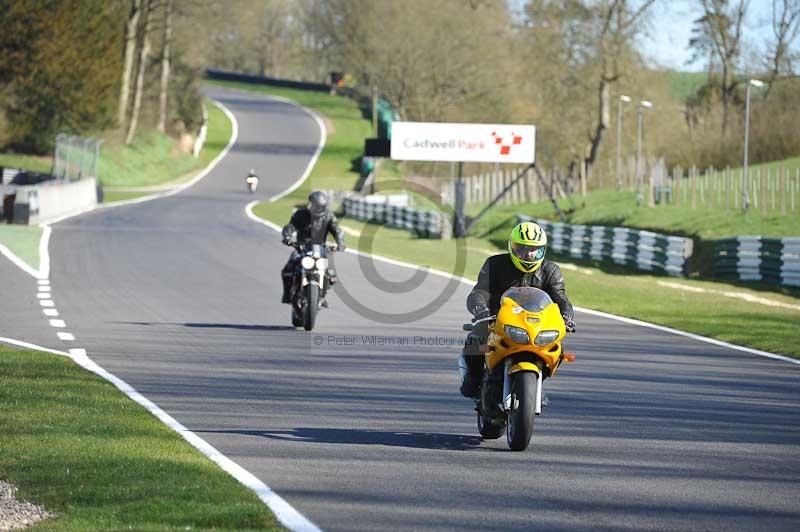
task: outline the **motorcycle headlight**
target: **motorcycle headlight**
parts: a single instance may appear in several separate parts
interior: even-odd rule
[[[553,343],[558,337],[559,333],[555,330],[546,330],[541,332],[535,337],[534,344],[538,346],[544,346]]]
[[[324,258],[320,258],[316,260],[315,264],[317,269],[325,269],[326,267],[326,261]]]
[[[514,342],[520,344],[526,344],[530,343],[530,338],[528,332],[524,329],[509,325],[505,325],[505,331],[506,335]]]
[[[305,269],[313,269],[315,265],[315,260],[310,256],[304,256],[301,260],[301,266]]]

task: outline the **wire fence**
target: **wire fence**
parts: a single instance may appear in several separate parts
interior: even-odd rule
[[[533,171],[512,186],[499,203],[503,205],[537,202],[551,197],[561,198],[596,190],[610,190],[639,191],[641,206],[675,205],[695,209],[718,210],[722,211],[753,209],[760,211],[762,215],[790,215],[800,211],[800,167],[753,167],[745,174],[743,169],[690,168],[686,169],[677,166],[669,170],[662,159],[651,159],[642,162],[641,177],[637,179],[635,159],[630,158],[618,176],[612,165],[602,171],[599,164],[588,172],[584,169],[568,171],[558,168],[540,170],[543,179],[539,179]],[[466,204],[488,203],[513,182],[519,169],[498,169],[493,171],[464,178]],[[434,180],[445,202],[455,204],[457,178]]]
[[[53,168],[53,176],[58,179],[76,180],[87,177],[98,177],[99,156],[100,148],[103,141],[89,137],[89,138],[59,134],[56,139]]]

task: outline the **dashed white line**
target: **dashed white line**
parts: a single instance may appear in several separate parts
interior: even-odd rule
[[[58,332],[57,335],[61,340],[66,341],[74,341],[75,339],[74,335],[72,333],[66,332]]]
[[[42,293],[47,293],[51,292],[51,287],[48,285],[40,285],[39,288],[39,292]]]
[[[52,296],[48,293],[37,293],[37,298],[40,299],[48,299]]]
[[[54,308],[46,308],[42,310],[46,316],[53,317],[59,316],[59,315],[58,311]]]
[[[42,307],[54,307],[54,302],[51,300],[46,299],[44,300],[40,300],[39,302]]]
[[[61,319],[50,319],[49,321],[51,326],[57,328],[62,328],[66,327],[65,321]]]
[[[47,279],[39,279],[38,282],[39,285],[49,285],[50,283],[51,282]]]

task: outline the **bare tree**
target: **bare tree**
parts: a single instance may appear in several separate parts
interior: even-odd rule
[[[144,87],[144,78],[151,47],[150,36],[152,25],[153,14],[156,6],[156,0],[147,0],[144,7],[145,15],[144,22],[141,32],[141,46],[138,61],[138,69],[133,101],[133,107],[131,113],[131,118],[127,134],[125,140],[125,144],[130,144],[135,134],[141,109],[141,105]]]
[[[165,14],[162,52],[161,63],[161,73],[159,103],[159,117],[157,126],[157,130],[162,133],[166,132],[167,109],[167,105],[170,71],[170,51],[172,28],[173,0],[167,0],[164,5]]]
[[[695,21],[694,35],[690,41],[690,46],[695,49],[695,57],[705,56],[709,57],[709,72],[713,72],[716,67],[720,70],[719,86],[723,107],[721,130],[723,138],[727,135],[730,109],[737,87],[741,80],[736,78],[736,67],[742,48],[743,23],[749,4],[749,0],[700,0],[704,15]]]
[[[130,97],[130,86],[134,63],[134,58],[136,46],[138,22],[140,16],[142,0],[131,0],[131,6],[126,23],[125,32],[124,63],[119,97],[117,121],[120,128],[124,126],[128,110],[128,105]]]
[[[791,47],[800,32],[800,0],[773,0],[772,9],[772,27],[774,39],[770,46],[767,59],[769,71],[769,85],[765,93],[765,98],[767,97],[775,80],[781,75],[792,75],[794,71],[793,64],[794,58],[791,52]]]
[[[590,145],[589,153],[585,159],[586,166],[591,166],[596,162],[604,134],[609,125],[611,112],[611,103],[610,92],[611,84],[617,82],[621,76],[620,64],[622,55],[632,44],[632,40],[640,30],[640,23],[648,9],[654,4],[655,0],[647,0],[641,3],[636,10],[631,9],[626,0],[604,0],[597,6],[599,18],[601,23],[597,43],[601,66],[598,83],[598,96],[597,119],[594,129],[589,138]]]

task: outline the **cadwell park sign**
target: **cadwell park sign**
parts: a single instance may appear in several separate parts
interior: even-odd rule
[[[396,120],[392,125],[391,140],[391,158],[397,160],[472,162],[531,164],[535,162],[535,125],[513,125],[453,123],[401,122]]]

